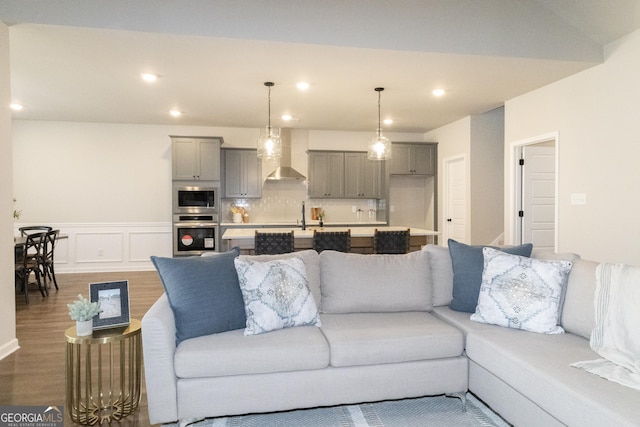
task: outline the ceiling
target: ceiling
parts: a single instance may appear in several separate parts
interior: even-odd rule
[[[603,62],[603,45],[640,28],[640,0],[393,0],[328,0],[321,2],[309,0],[194,0],[172,1],[142,0],[42,0],[22,1],[0,0],[0,20],[10,25],[11,98],[26,108],[12,114],[15,119],[263,128],[267,121],[267,91],[262,82],[272,81],[272,123],[277,126],[320,130],[373,131],[377,126],[377,94],[373,89],[382,85],[382,118],[391,117],[395,123],[382,126],[387,132],[425,132],[469,115],[480,114],[500,106],[508,100]],[[156,73],[161,77],[151,85],[139,79],[142,72]],[[308,81],[312,86],[304,93],[294,87],[297,81]],[[430,94],[433,88],[446,89],[446,95],[438,98]],[[170,117],[170,108],[184,112],[180,118]],[[289,113],[295,120],[283,122],[279,115]]]

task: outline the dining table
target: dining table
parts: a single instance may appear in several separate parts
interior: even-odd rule
[[[14,236],[14,245],[16,248],[25,245],[27,237],[25,236]],[[59,234],[57,238],[58,239],[67,239],[69,235],[65,234]]]

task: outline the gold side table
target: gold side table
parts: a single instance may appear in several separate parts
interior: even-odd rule
[[[141,396],[141,362],[142,358],[141,337],[141,322],[136,319],[131,319],[130,325],[125,328],[94,331],[92,336],[77,336],[75,326],[66,330],[66,398],[67,410],[73,422],[88,425],[119,420],[137,410]]]

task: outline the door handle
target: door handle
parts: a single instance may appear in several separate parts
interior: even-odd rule
[[[447,222],[452,222],[452,220],[453,219],[449,218],[448,217]]]

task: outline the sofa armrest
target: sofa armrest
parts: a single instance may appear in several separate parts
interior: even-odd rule
[[[174,356],[176,349],[176,332],[174,316],[168,302],[167,295],[163,294],[152,306],[142,318],[142,335],[146,389],[150,422],[153,424],[166,423],[178,420],[177,399],[177,380],[174,369]]]

